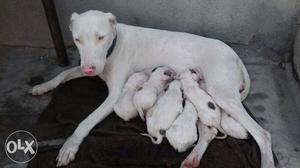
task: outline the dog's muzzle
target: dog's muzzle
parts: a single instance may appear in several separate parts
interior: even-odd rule
[[[85,66],[83,67],[82,68],[83,72],[87,75],[93,75],[95,73],[96,69],[96,67],[94,66]]]

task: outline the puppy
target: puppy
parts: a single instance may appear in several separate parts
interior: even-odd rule
[[[247,139],[248,137],[248,133],[246,129],[239,123],[230,116],[225,112],[221,110],[221,131],[225,132],[224,133],[224,135],[228,135],[238,139]],[[200,69],[190,69],[191,73],[196,74],[194,75],[193,76],[194,80],[198,83],[200,88],[205,89],[206,87],[206,86],[202,73],[198,70]],[[242,92],[244,88],[243,87],[245,86],[241,86],[240,92]],[[222,139],[222,137],[217,137],[218,139]],[[218,106],[215,108],[219,108]]]
[[[126,121],[128,121],[133,118],[135,118],[138,114],[138,113],[134,105],[133,104],[133,98],[135,91],[141,87],[148,79],[148,75],[144,72],[138,72],[129,77],[129,78],[125,84],[121,94],[117,102],[114,106],[114,110],[117,115],[121,118]]]
[[[166,67],[159,67],[155,69],[154,69],[150,76],[149,80],[143,84],[143,85],[135,94],[133,98],[133,102],[142,120],[145,120],[144,115],[144,110],[146,110],[152,107],[156,101],[157,97],[161,91],[165,88],[166,84],[170,82],[173,78],[175,75],[175,71],[170,68]]]
[[[196,145],[192,151],[188,156],[182,163],[181,166],[181,168],[195,168],[199,166],[200,162],[201,159],[207,148],[209,144],[216,136],[218,131],[216,128],[212,127],[210,127],[204,124],[199,120],[198,119],[197,124],[199,135],[198,141]]]
[[[185,105],[183,111],[177,118],[172,125],[166,132],[166,136],[169,142],[173,147],[173,148],[179,152],[183,152],[185,151],[195,143],[197,139],[197,130],[196,123],[198,119],[197,111],[196,110],[194,106],[189,100],[185,100]]]
[[[220,139],[225,139],[227,136],[226,132],[222,129],[220,125],[221,119],[221,111],[219,107],[217,106],[208,93],[204,91],[205,87],[205,83],[198,70],[187,70],[180,74],[180,77],[184,94],[188,100],[192,102],[196,109],[198,113],[198,116],[202,123],[208,126],[216,128],[222,133],[225,135],[218,137],[215,138]],[[199,87],[201,86],[202,88]]]
[[[153,108],[151,108],[151,110],[146,113],[146,122],[148,134],[141,134],[147,136],[151,138],[152,142],[156,144],[160,144],[161,143],[166,131],[170,128],[172,124],[180,113],[182,113],[183,107],[182,103],[183,101],[180,81],[176,80],[175,80],[169,84],[169,86],[165,92],[159,98],[157,102]],[[155,141],[153,137],[157,137]]]
[[[190,72],[184,72],[192,75],[188,78],[194,78],[192,79],[198,83],[193,83],[196,85],[198,84],[201,89],[202,87],[203,92],[202,93],[206,94],[208,99],[205,99],[205,97],[201,98],[207,102],[211,102],[212,103],[208,103],[206,108],[209,107],[210,109],[214,109],[215,107],[215,110],[218,114],[220,110],[221,115],[221,119],[220,124],[217,128],[225,135],[222,137],[215,137],[218,139],[224,139],[228,135],[238,139],[247,139],[248,137],[248,133],[246,129],[239,123],[226,113],[219,108],[212,100],[208,94],[204,92],[204,90],[206,87],[206,85],[203,77],[201,73],[198,69],[190,69]],[[188,77],[188,75],[185,76]],[[203,119],[203,118],[204,117],[200,118]],[[218,118],[217,116],[216,119]]]
[[[208,126],[211,126],[217,128],[220,126],[221,114],[220,110],[209,95],[202,89],[199,86],[198,82],[200,77],[195,73],[192,72],[194,71],[187,70],[180,74],[180,77],[184,94],[187,99],[193,103],[195,107],[198,112],[198,115],[202,123]]]

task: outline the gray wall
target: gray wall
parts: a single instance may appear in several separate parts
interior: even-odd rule
[[[42,8],[41,0],[0,0],[0,44],[8,45],[27,46],[33,46],[38,47],[36,46],[48,47],[52,45],[52,43],[47,23],[44,13],[43,6]]]
[[[76,12],[80,13],[90,9],[96,9],[104,11],[109,11],[115,14],[119,22],[148,27],[172,30],[189,32],[210,37],[217,38],[229,43],[236,43],[247,44],[253,41],[258,41],[269,47],[277,50],[286,49],[288,42],[292,40],[295,34],[297,27],[296,21],[300,8],[300,0],[55,0],[57,10],[65,41],[68,45],[72,44],[71,39],[71,35],[68,28],[69,18],[72,12]],[[40,0],[1,0],[0,5],[0,44],[50,47],[51,43],[47,25]]]

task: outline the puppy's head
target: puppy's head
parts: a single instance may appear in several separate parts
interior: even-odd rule
[[[103,71],[106,61],[106,56],[109,49],[112,44],[114,39],[116,35],[116,19],[114,15],[110,13],[104,13],[100,11],[91,10],[81,14],[73,13],[71,19],[70,29],[72,33],[73,39],[79,51],[81,60],[81,67],[84,73],[89,76],[93,76],[99,74]]]
[[[186,70],[180,74],[180,79],[182,79],[191,80],[191,79],[197,82],[198,83],[200,83],[203,79],[202,75],[198,69],[189,69],[187,70]]]
[[[150,78],[153,78],[151,79],[159,81],[165,84],[170,82],[173,81],[176,74],[176,73],[173,69],[166,67],[157,67],[157,68],[153,70]]]
[[[203,80],[203,76],[199,69],[195,68],[191,69],[188,70],[191,72],[193,80],[197,81],[199,83]]]

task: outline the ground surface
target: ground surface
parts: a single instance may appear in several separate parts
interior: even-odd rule
[[[273,147],[282,168],[293,168],[300,167],[300,85],[294,80],[290,63],[279,64],[279,56],[271,50],[255,45],[250,46],[233,46],[245,63],[249,72],[252,82],[251,91],[245,103],[258,120],[261,125],[272,133]],[[55,60],[55,55],[54,51],[49,49],[29,48],[20,48],[0,47],[0,118],[0,167],[24,167],[27,165],[15,164],[8,160],[4,151],[4,143],[6,138],[13,130],[30,128],[36,121],[38,117],[51,99],[51,92],[43,96],[36,97],[29,95],[28,92],[32,85],[38,82],[46,81],[60,72],[65,68],[58,67]],[[69,57],[72,61],[73,66],[78,64],[78,54],[75,49],[70,48],[68,51]]]

